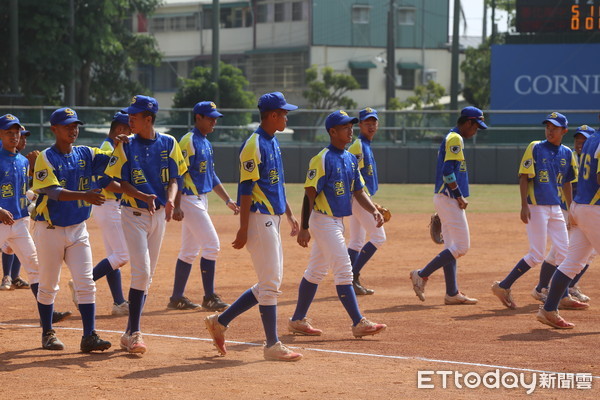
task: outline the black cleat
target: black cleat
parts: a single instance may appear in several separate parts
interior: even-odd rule
[[[71,317],[72,316],[72,312],[68,311],[64,312],[61,312],[53,311],[52,319],[52,323],[57,323],[61,321],[65,320]]]
[[[179,310],[192,310],[197,309],[201,307],[201,305],[194,303],[186,297],[184,296],[178,299],[171,298],[170,301],[167,306],[168,309]]]
[[[30,284],[19,276],[12,281],[12,286],[16,289],[28,289],[30,288]]]
[[[103,340],[97,335],[94,330],[90,335],[86,336],[82,336],[80,347],[81,351],[85,353],[88,353],[92,351],[103,351],[108,349],[111,347],[111,343],[107,341]]]
[[[352,284],[356,295],[358,296],[363,295],[370,295],[374,294],[374,290],[370,289],[367,288],[362,285],[361,284],[359,279],[360,275],[361,274],[355,274],[354,277]]]
[[[230,304],[223,302],[218,294],[214,293],[209,296],[204,296],[202,304],[202,308],[207,311],[215,312],[219,312],[223,311],[228,308]]]
[[[43,333],[42,338],[42,348],[49,350],[64,350],[65,346],[57,337],[55,331],[51,329]]]

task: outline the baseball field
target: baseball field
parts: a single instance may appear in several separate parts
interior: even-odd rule
[[[422,302],[415,296],[408,275],[411,270],[424,267],[442,248],[429,239],[428,224],[432,210],[432,185],[382,185],[375,199],[392,210],[393,218],[385,225],[388,240],[361,272],[361,281],[376,294],[358,298],[362,313],[370,320],[388,324],[388,330],[378,336],[355,339],[350,332],[350,320],[339,301],[330,275],[321,285],[308,315],[314,326],[325,331],[322,337],[293,336],[287,333],[287,320],[295,308],[297,289],[310,253],[290,237],[287,222],[282,223],[285,271],[278,311],[280,340],[305,356],[297,363],[267,362],[262,357],[263,332],[257,307],[237,318],[226,333],[228,356],[218,357],[203,323],[206,311],[167,311],[180,239],[180,223],[169,222],[158,266],[141,322],[148,351],[142,358],[119,350],[119,338],[127,318],[110,316],[111,299],[106,281],[97,282],[97,331],[114,346],[104,353],[86,354],[79,352],[82,322],[71,301],[67,285],[71,273],[64,267],[55,309],[74,311],[73,318],[55,325],[58,336],[68,348],[58,352],[42,350],[35,302],[29,289],[0,292],[0,385],[4,399],[125,399],[377,399],[404,398],[408,399],[557,398],[596,399],[600,397],[600,321],[599,258],[580,281],[581,290],[592,298],[588,311],[560,311],[565,319],[576,324],[574,330],[555,330],[537,322],[534,315],[540,305],[529,294],[537,281],[539,269],[532,269],[512,287],[518,309],[506,310],[489,290],[493,281],[501,279],[529,249],[524,225],[520,222],[518,185],[472,185],[467,214],[471,232],[471,251],[458,261],[459,290],[480,300],[477,305],[444,306],[444,277],[441,270],[433,274],[426,288],[426,302]],[[231,248],[239,222],[214,194],[210,195],[211,214],[221,241],[221,252],[217,264],[216,288],[225,301],[232,302],[256,281],[248,251]],[[197,303],[203,299],[197,260],[185,294]],[[98,228],[92,218],[88,224],[96,263],[105,256]],[[287,185],[290,204],[299,219],[302,185]],[[124,290],[128,290],[130,269],[124,266]],[[226,185],[229,193],[236,193],[235,185]]]

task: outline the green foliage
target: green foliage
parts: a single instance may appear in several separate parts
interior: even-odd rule
[[[344,95],[349,91],[357,89],[361,87],[353,76],[341,73],[336,73],[332,67],[325,67],[320,70],[321,78],[319,81],[319,72],[315,64],[306,70],[306,84],[308,89],[303,91],[303,95],[308,101],[310,105],[308,108],[328,110],[339,108],[344,109],[353,109],[358,106],[351,98]],[[305,124],[315,126],[319,131],[327,114],[327,113],[320,114],[310,114]],[[296,140],[313,141],[316,135],[316,130],[312,130],[308,132],[295,132],[294,137]]]
[[[189,78],[180,78],[177,91],[174,97],[173,108],[186,108],[191,110],[197,102],[214,100],[217,86],[218,84],[220,100],[217,106],[221,108],[255,108],[257,100],[252,92],[247,90],[248,82],[240,69],[228,64],[220,62],[220,75],[216,85],[212,79],[212,68],[199,66],[193,69]],[[251,122],[251,113],[243,113],[227,114],[219,120],[219,125],[234,126],[244,126]],[[238,129],[227,131],[221,130],[217,128],[210,138],[214,140],[235,139],[242,139],[248,131]],[[187,116],[179,113],[171,115],[170,124],[187,125]],[[177,135],[185,132],[181,129],[173,132]]]
[[[491,87],[490,89],[491,77],[491,39],[488,39],[477,48],[468,48],[465,52],[465,59],[460,67],[465,76],[465,80],[463,94],[467,102],[481,109],[486,109],[490,106]],[[503,41],[502,37],[496,37],[496,45]]]
[[[75,25],[72,46],[69,25],[69,0],[55,0],[41,3],[35,0],[20,0],[18,4],[19,22],[19,55],[20,87],[27,103],[59,104],[63,102],[64,90],[74,79],[76,86],[76,105],[125,105],[133,94],[145,91],[139,83],[131,80],[130,75],[137,64],[159,64],[161,57],[154,39],[150,36],[131,33],[129,19],[136,12],[150,14],[160,4],[160,0],[106,0],[102,1],[74,0]],[[8,31],[9,27],[8,12],[3,12],[0,18],[0,46],[5,49],[10,48]],[[0,65],[0,76],[8,76],[8,63],[3,61]],[[7,87],[0,85],[0,92],[7,93]]]

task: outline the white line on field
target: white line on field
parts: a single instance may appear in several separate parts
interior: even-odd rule
[[[523,368],[507,366],[488,364],[458,361],[433,359],[429,358],[412,356],[406,356],[388,355],[368,353],[334,350],[293,346],[285,345],[290,348],[297,349],[334,354],[392,359],[405,360],[411,360],[443,364],[449,364],[480,367],[527,372],[545,373],[554,374],[564,374],[565,372],[560,372]],[[148,333],[144,332],[143,335],[148,336],[175,339],[198,341],[212,342],[212,339],[195,337]],[[29,328],[40,328],[40,325],[16,324],[4,323],[0,322],[1,326],[11,326]],[[253,346],[262,346],[262,344],[227,340],[226,343]],[[81,331],[81,328],[65,327],[60,327],[54,326],[53,329]],[[114,333],[121,334],[123,331],[107,330],[96,330],[97,332]],[[600,379],[600,376],[591,376],[595,379]]]

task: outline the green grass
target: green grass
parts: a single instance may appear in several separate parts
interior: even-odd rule
[[[407,213],[429,213],[434,211],[433,200],[433,184],[382,184],[375,197],[375,201],[388,208],[394,213],[398,214]],[[519,186],[515,185],[470,185],[471,196],[469,198],[468,212],[490,213],[520,212]],[[286,184],[288,199],[294,213],[299,217],[304,192],[302,184]],[[228,213],[228,209],[221,205],[222,201],[212,192],[209,198],[211,213],[222,214]],[[224,185],[230,195],[235,199],[237,192],[237,184],[228,183]]]

